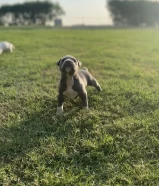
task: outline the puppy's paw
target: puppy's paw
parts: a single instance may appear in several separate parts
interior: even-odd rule
[[[98,84],[97,89],[100,93],[102,90],[101,86],[99,85]]]
[[[99,91],[101,92],[103,90],[100,86]]]
[[[81,111],[79,112],[83,114],[88,114],[90,111],[91,110],[87,107],[89,106],[85,107],[82,107]]]
[[[56,112],[56,116],[62,116],[63,114],[63,112]]]
[[[57,107],[57,110],[56,115],[62,115],[63,113],[63,107]]]
[[[84,110],[88,110],[89,109],[88,106],[84,106],[83,108]]]

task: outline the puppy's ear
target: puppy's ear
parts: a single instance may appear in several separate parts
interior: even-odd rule
[[[57,65],[58,66],[59,66],[61,61],[61,59],[56,63]]]

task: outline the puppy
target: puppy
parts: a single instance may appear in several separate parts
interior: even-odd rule
[[[63,112],[63,108],[64,98],[65,96],[69,98],[73,99],[79,96],[82,101],[83,108],[89,109],[88,108],[88,100],[86,88],[87,84],[89,86],[93,86],[99,91],[101,91],[102,90],[99,84],[96,80],[89,72],[87,68],[81,69],[83,70],[78,70],[78,69],[82,64],[81,62],[74,57],[70,55],[68,55],[61,58],[57,63],[57,67],[58,65],[61,72],[61,78],[59,86],[58,98],[57,113],[57,114],[61,114]]]
[[[11,52],[12,53],[15,48],[14,45],[6,41],[2,41],[4,42],[0,42],[0,56],[3,52],[8,51],[6,52]]]

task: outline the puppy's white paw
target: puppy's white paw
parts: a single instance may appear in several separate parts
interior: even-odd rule
[[[59,107],[57,107],[57,112],[56,113],[57,115],[61,115],[63,112],[63,106]]]
[[[88,110],[89,109],[88,106],[83,107],[84,110]]]

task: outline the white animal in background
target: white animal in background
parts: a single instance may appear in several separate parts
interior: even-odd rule
[[[2,41],[4,42],[0,42],[0,55],[4,52],[11,52],[12,53],[15,48],[13,44],[6,41]]]

